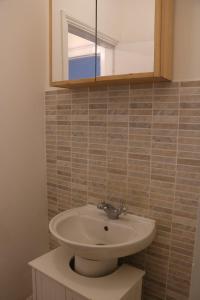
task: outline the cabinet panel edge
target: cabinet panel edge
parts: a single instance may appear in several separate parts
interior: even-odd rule
[[[165,78],[169,80],[172,80],[173,72],[173,51],[174,21],[174,0],[162,0],[162,15],[161,36],[161,71],[160,75]]]

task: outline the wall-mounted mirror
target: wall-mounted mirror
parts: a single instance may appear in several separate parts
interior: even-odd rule
[[[173,0],[61,0],[50,0],[50,72],[51,70],[50,79],[52,86],[61,86],[65,87],[79,84],[91,84],[108,81],[143,79],[145,80],[154,78],[171,79],[172,59],[172,52]]]
[[[97,21],[98,43],[98,60],[100,60],[101,69],[100,75],[105,76],[126,74],[135,73],[154,72],[154,39],[155,17],[155,0],[97,0]]]
[[[96,7],[95,0],[52,0],[52,81],[77,80],[91,78],[95,78],[95,35],[96,13]]]

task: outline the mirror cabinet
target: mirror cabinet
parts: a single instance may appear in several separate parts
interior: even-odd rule
[[[71,87],[85,85],[91,85],[110,82],[136,81],[167,80],[172,80],[173,22],[173,0],[60,0],[50,0],[50,85],[60,87]]]

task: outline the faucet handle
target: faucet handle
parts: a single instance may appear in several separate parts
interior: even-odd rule
[[[124,201],[121,201],[120,204],[120,209],[121,213],[126,214],[127,214],[127,208],[124,203]]]
[[[97,205],[97,208],[100,209],[104,209],[106,205],[105,201],[101,201],[103,202],[99,202]]]
[[[127,208],[124,206],[122,206],[121,210],[124,215],[128,214],[127,213]]]

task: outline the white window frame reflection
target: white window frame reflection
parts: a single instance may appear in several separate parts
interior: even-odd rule
[[[68,32],[78,36],[88,40],[94,43],[94,50],[93,54],[95,54],[95,28],[92,27],[68,15],[67,15],[65,11],[61,10],[61,46],[62,68],[62,78],[67,81],[69,77],[68,71],[69,69],[68,64],[70,55],[69,51],[68,42]],[[115,60],[114,62],[115,54],[115,48],[119,42],[107,35],[101,32],[98,32],[97,35],[98,36],[97,41],[97,52],[101,57],[101,76],[108,74],[114,74],[115,70]]]

